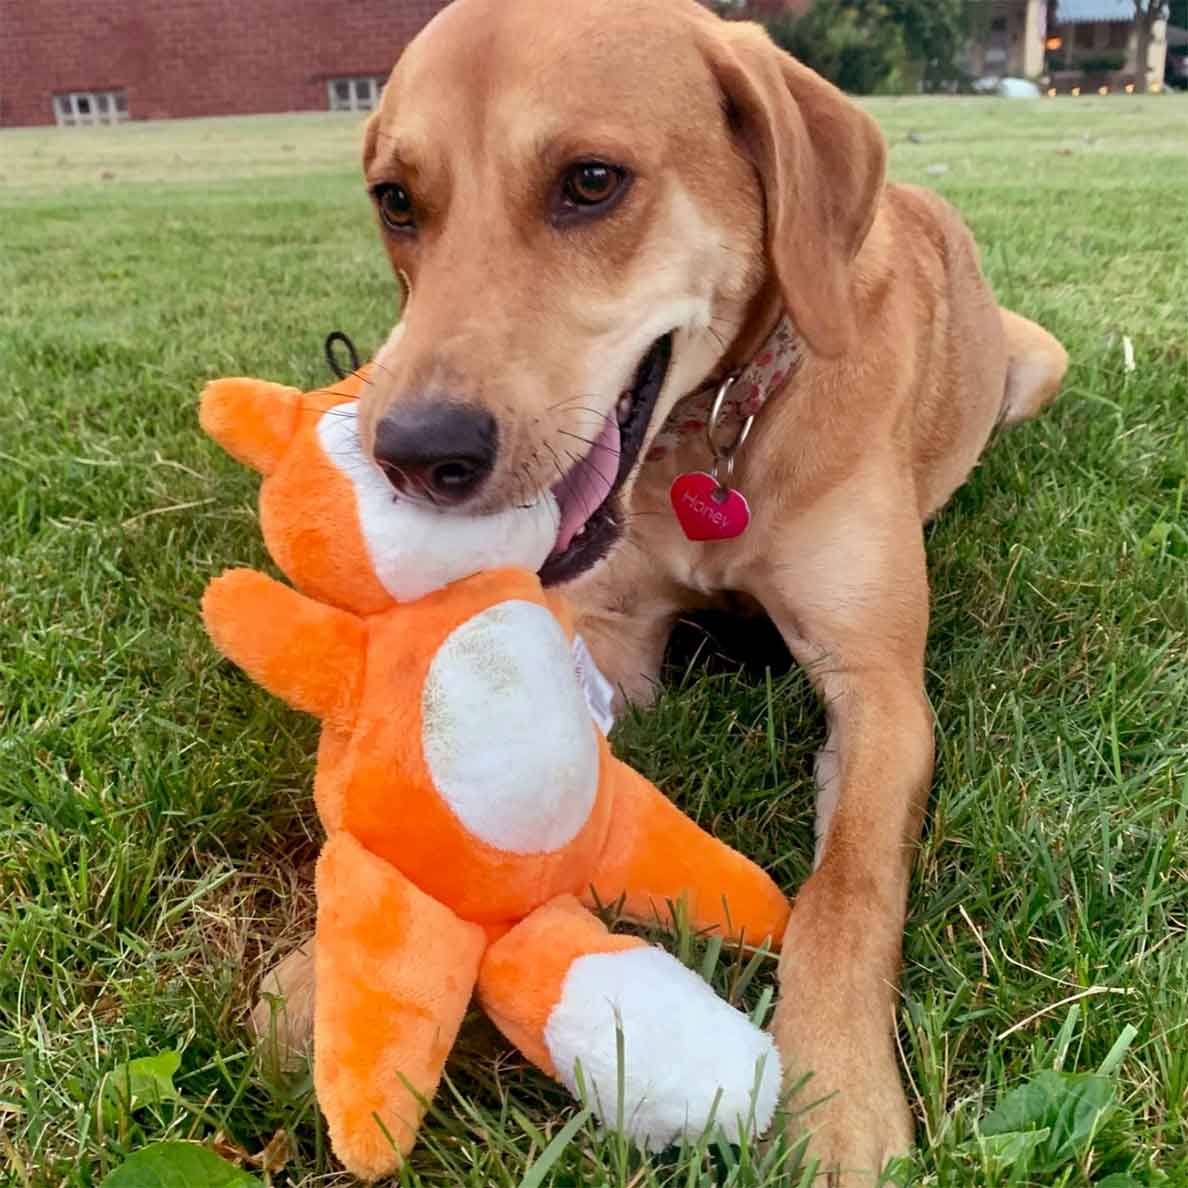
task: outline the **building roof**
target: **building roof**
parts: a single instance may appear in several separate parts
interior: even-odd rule
[[[1075,24],[1099,22],[1133,22],[1136,14],[1133,0],[1058,0],[1056,20],[1056,24]]]

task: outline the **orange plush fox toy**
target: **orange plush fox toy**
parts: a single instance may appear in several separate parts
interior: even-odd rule
[[[316,1088],[336,1153],[353,1173],[368,1180],[394,1171],[415,1140],[424,1102],[432,1097],[473,990],[494,1022],[534,1064],[588,1098],[603,1123],[620,1121],[635,1140],[654,1150],[714,1122],[735,1138],[767,1127],[777,1100],[781,1072],[771,1039],[671,956],[630,936],[612,935],[580,901],[625,899],[627,913],[646,919],[683,898],[691,923],[759,942],[782,935],[789,905],[767,875],[678,812],[649,782],[613,757],[585,699],[575,660],[589,664],[564,602],[542,588],[536,574],[557,535],[558,513],[552,497],[493,516],[469,517],[398,497],[358,445],[354,400],[364,380],[312,393],[243,378],[214,382],[202,395],[201,424],[231,454],[262,472],[261,521],[269,552],[302,593],[251,570],[232,570],[210,583],[202,603],[206,626],[217,647],[266,688],[324,722],[314,794],[328,838],[317,867],[314,1059]],[[619,1069],[616,1030],[623,1034],[625,1068]]]

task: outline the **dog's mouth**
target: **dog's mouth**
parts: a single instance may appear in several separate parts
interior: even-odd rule
[[[561,516],[555,548],[539,571],[541,580],[547,587],[577,578],[605,556],[623,533],[623,516],[618,493],[634,469],[671,362],[673,337],[671,332],[656,340],[642,359],[630,387],[622,393],[597,438],[589,444],[589,450],[553,488]]]

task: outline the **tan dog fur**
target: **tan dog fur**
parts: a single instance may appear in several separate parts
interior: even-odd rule
[[[629,536],[606,561],[567,589],[583,609],[582,628],[606,674],[637,702],[651,697],[669,631],[678,613],[741,592],[769,614],[828,705],[829,735],[818,760],[818,866],[800,891],[785,942],[775,1032],[792,1075],[814,1074],[801,1103],[828,1099],[799,1119],[832,1183],[868,1183],[887,1158],[910,1146],[913,1131],[892,1037],[908,879],[933,767],[933,724],[922,681],[929,597],[921,526],[968,476],[998,421],[1025,420],[1055,396],[1067,364],[1064,349],[1040,327],[998,307],[982,276],[972,238],[949,205],[926,191],[884,184],[885,145],[874,122],[833,87],[776,49],[757,26],[721,22],[691,0],[456,0],[404,52],[368,129],[364,161],[368,184],[400,182],[415,196],[418,232],[384,237],[394,267],[412,289],[403,319],[378,357],[379,378],[363,404],[364,433],[398,400],[436,390],[486,405],[499,422],[500,459],[478,502],[493,509],[556,481],[558,463],[579,458],[655,337],[675,328],[674,359],[651,428],[707,376],[747,362],[786,308],[808,350],[802,368],[761,413],[736,475],[755,512],[750,530],[736,542],[693,545],[684,539],[666,501],[673,475],[708,463],[700,437],[628,479]],[[624,200],[604,219],[561,230],[544,215],[560,170],[587,157],[625,165],[636,179]],[[271,985],[302,984],[309,959],[296,954]],[[287,1028],[300,1039],[302,1007],[290,1001]]]

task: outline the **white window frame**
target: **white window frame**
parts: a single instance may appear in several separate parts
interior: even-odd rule
[[[329,79],[327,85],[329,110],[344,112],[360,112],[371,111],[377,106],[387,78],[374,76],[343,76]],[[345,85],[347,94],[345,98],[338,93],[340,87]]]
[[[126,92],[121,89],[96,91],[78,91],[53,95],[53,105],[56,121],[59,126],[86,126],[109,125],[125,122],[129,119]]]

